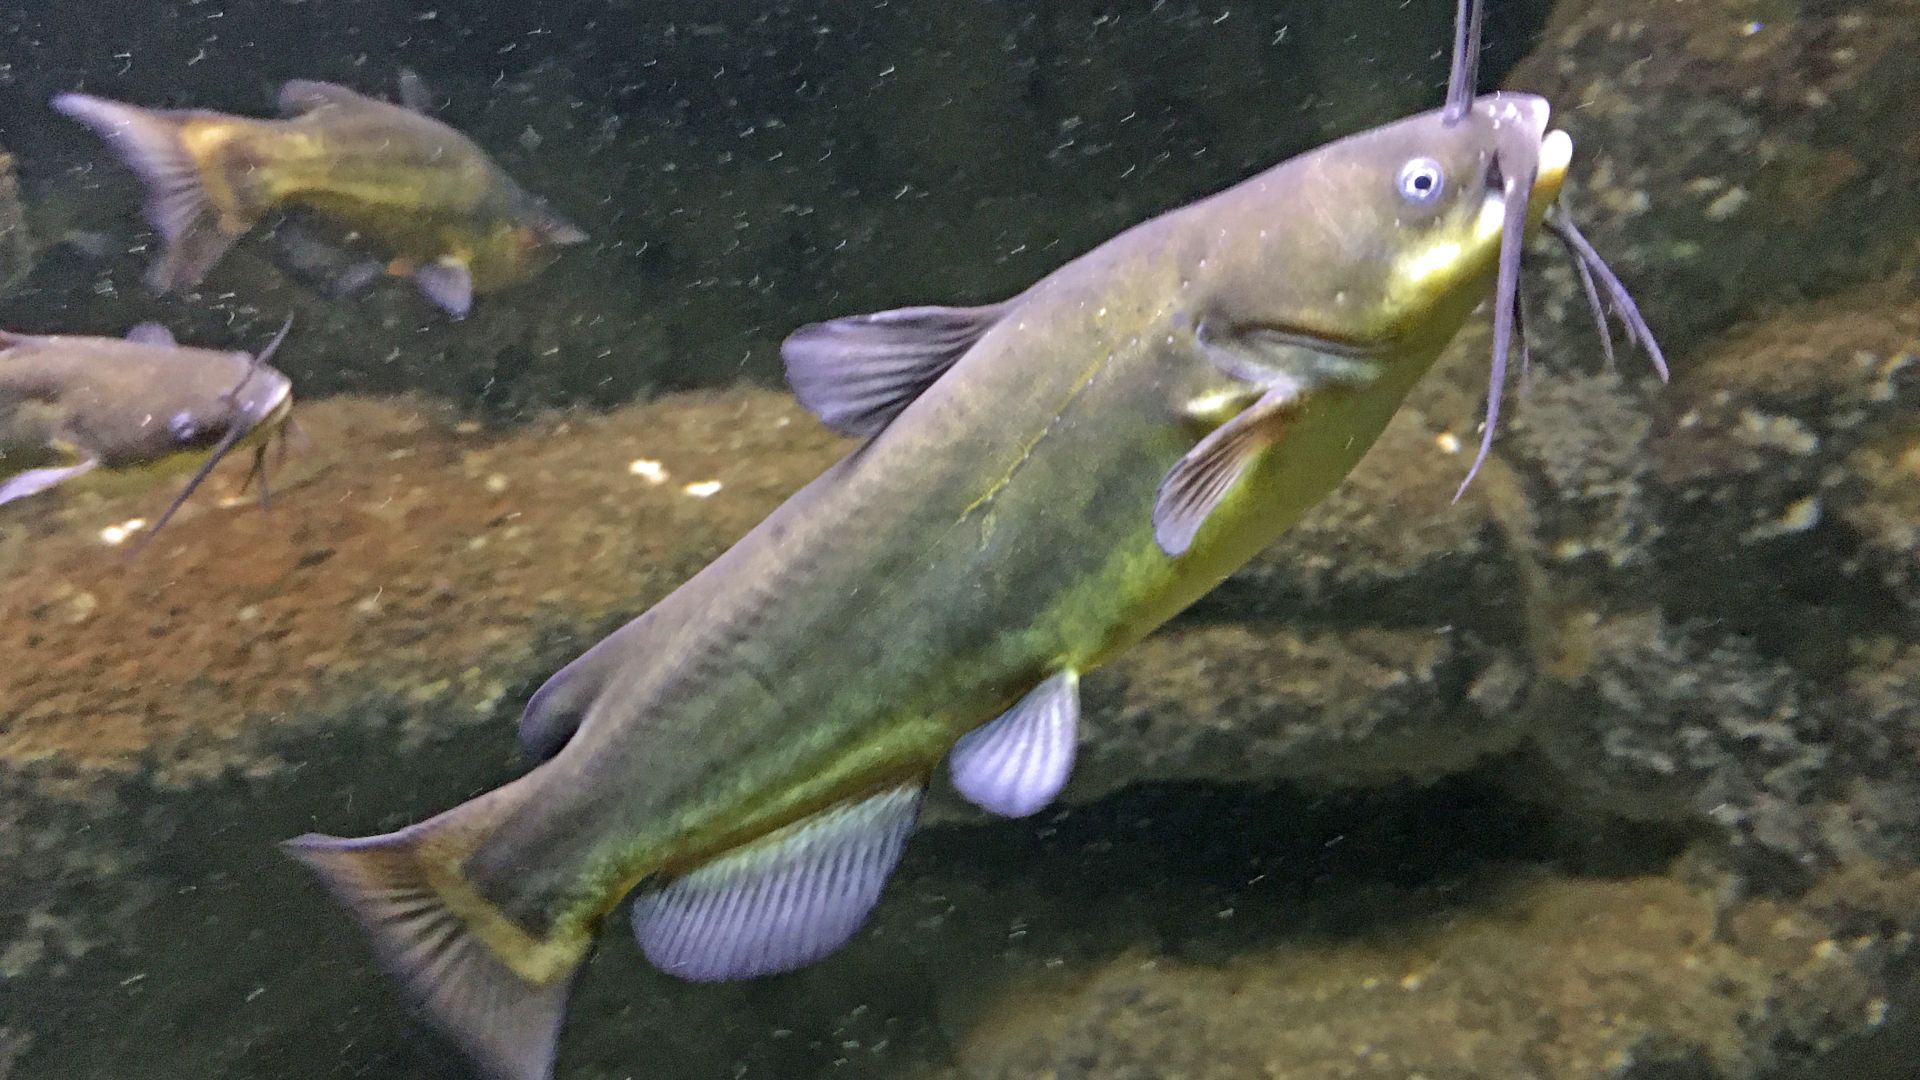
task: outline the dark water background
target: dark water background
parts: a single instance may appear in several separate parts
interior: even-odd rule
[[[1444,82],[1450,15],[1441,4],[1130,5],[907,2],[784,4],[608,2],[418,4],[327,0],[316,2],[0,6],[0,30],[13,45],[0,72],[0,143],[16,154],[30,194],[50,200],[67,228],[108,231],[127,248],[136,238],[135,187],[87,131],[44,108],[50,95],[70,88],[144,104],[269,115],[275,90],[288,78],[326,79],[391,98],[399,70],[417,70],[444,106],[438,117],[475,137],[527,188],[543,195],[593,237],[529,290],[499,296],[454,327],[396,286],[346,310],[258,265],[271,245],[243,245],[191,302],[154,302],[140,285],[137,256],[99,263],[58,251],[24,294],[0,306],[8,325],[57,330],[163,316],[178,333],[263,340],[290,309],[304,328],[282,356],[302,395],[420,389],[503,416],[534,405],[617,403],[664,389],[750,380],[778,384],[777,341],[802,321],[913,302],[975,303],[1011,293],[1126,226],[1207,193],[1328,138],[1431,103]],[[1521,54],[1547,4],[1496,5],[1486,65],[1494,80]]]

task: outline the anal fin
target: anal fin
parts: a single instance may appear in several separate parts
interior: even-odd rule
[[[1013,818],[1029,816],[1054,801],[1069,779],[1076,754],[1079,709],[1077,674],[1068,669],[1044,681],[998,718],[960,738],[949,755],[949,767],[956,789],[972,803],[992,813]]]
[[[843,946],[866,920],[900,858],[922,801],[925,787],[917,783],[891,788],[860,800],[843,803],[785,827],[636,898],[631,912],[635,935],[648,959],[663,971],[690,981],[722,981],[791,971],[821,959]]]

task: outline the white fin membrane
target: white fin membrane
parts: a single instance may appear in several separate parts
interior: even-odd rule
[[[24,471],[0,483],[0,504],[37,494],[85,474],[97,466],[97,461],[90,459],[71,466],[38,468]]]
[[[276,104],[284,116],[298,116],[326,107],[351,108],[365,105],[371,100],[344,86],[323,81],[296,79],[284,83],[277,96]]]
[[[966,799],[988,812],[1011,818],[1027,817],[1054,801],[1068,781],[1076,756],[1079,709],[1077,673],[1064,670],[1040,684],[1000,717],[960,738],[949,755],[949,767],[955,787]]]
[[[421,76],[411,69],[403,69],[398,76],[398,90],[400,103],[409,110],[417,113],[426,114],[432,112],[432,96]]]
[[[649,961],[665,972],[690,981],[703,982],[746,978],[791,971],[821,959],[843,946],[864,923],[899,860],[923,799],[924,787],[916,782],[834,807],[779,830],[636,899],[631,913],[635,935]]]

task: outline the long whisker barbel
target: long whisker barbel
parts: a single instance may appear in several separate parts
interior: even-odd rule
[[[1458,4],[1449,82],[1443,116],[1446,123],[1453,124],[1465,116],[1471,107],[1477,89],[1479,56],[1483,27],[1483,0],[1459,0]]]
[[[1604,289],[1613,310],[1627,330],[1630,343],[1638,344],[1647,354],[1662,382],[1669,382],[1670,374],[1663,352],[1634,300],[1622,282],[1593,246],[1576,227],[1560,204],[1550,208],[1543,221],[1543,227],[1559,240],[1572,259],[1580,275],[1596,320],[1609,364],[1613,362],[1611,342],[1604,311],[1596,285]]]

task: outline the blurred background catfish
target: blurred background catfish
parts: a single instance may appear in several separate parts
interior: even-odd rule
[[[160,324],[141,324],[124,339],[73,335],[26,335],[0,331],[0,504],[24,498],[67,483],[98,483],[107,478],[135,482],[192,469],[193,475],[147,535],[157,532],[228,452],[243,447],[255,448],[254,475],[265,499],[265,444],[274,434],[287,435],[292,403],[291,382],[267,363],[291,327],[291,319],[268,346],[257,355],[180,346]]]
[[[388,104],[334,84],[298,80],[283,85],[278,104],[287,120],[262,120],[203,110],[155,111],[79,93],[58,94],[51,105],[104,137],[141,178],[147,190],[146,215],[165,243],[149,279],[162,292],[197,284],[232,243],[271,210],[304,207],[364,235],[394,256],[388,272],[411,277],[426,297],[458,319],[469,311],[473,296],[523,280],[548,264],[555,248],[582,242],[587,236],[522,189],[470,139],[424,113],[426,93],[411,72],[401,80],[403,105]]]

